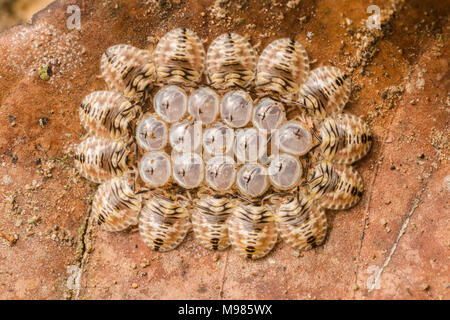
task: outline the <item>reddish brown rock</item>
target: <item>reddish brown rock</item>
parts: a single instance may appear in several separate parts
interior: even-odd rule
[[[0,236],[0,256],[0,297],[7,299],[107,299],[116,298],[139,299],[248,299],[449,299],[449,256],[448,198],[449,192],[448,159],[448,44],[448,26],[444,2],[414,0],[392,7],[391,1],[380,1],[384,28],[379,31],[364,31],[367,4],[346,0],[337,5],[335,1],[302,1],[291,9],[281,1],[249,2],[241,8],[240,1],[225,1],[224,7],[214,6],[214,1],[77,1],[81,11],[81,30],[67,30],[66,2],[58,1],[34,17],[32,25],[19,25],[0,34],[0,188]],[[229,251],[216,255],[200,247],[191,233],[178,249],[167,253],[152,253],[135,232],[105,233],[89,219],[89,203],[97,186],[79,177],[73,167],[71,151],[82,135],[78,117],[78,106],[83,97],[93,91],[107,88],[98,76],[101,53],[110,45],[124,43],[143,48],[153,46],[164,33],[175,27],[191,27],[209,44],[219,34],[231,30],[249,36],[259,52],[272,40],[289,35],[304,44],[314,67],[332,64],[351,71],[354,87],[351,99],[345,110],[362,117],[369,122],[376,139],[370,154],[356,165],[367,186],[362,201],[353,209],[329,214],[331,229],[324,245],[297,257],[281,242],[266,259],[253,262],[244,260]],[[38,69],[48,63],[51,69],[50,80],[45,81],[38,77]]]

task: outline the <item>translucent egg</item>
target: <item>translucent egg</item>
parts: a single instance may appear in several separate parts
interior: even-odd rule
[[[203,179],[204,175],[204,166],[203,162],[202,157],[197,154],[193,153],[187,153],[179,156],[175,158],[173,165],[173,176],[176,182],[182,187],[187,189],[191,189],[199,186]]]
[[[159,150],[165,147],[167,143],[168,137],[168,131],[166,123],[161,120],[157,120],[153,115],[147,115],[140,121],[136,129],[136,139],[138,146],[142,148],[147,151]]]
[[[157,114],[165,121],[171,123],[175,122],[179,120],[185,115],[187,108],[187,95],[185,91],[179,87],[175,86],[167,86],[159,90],[155,96],[154,101],[154,107]]]
[[[212,89],[208,88],[200,88],[192,93],[189,99],[188,110],[189,114],[193,117],[198,121],[200,121],[204,124],[208,124],[213,122],[217,117],[219,109],[219,97]]]
[[[240,191],[244,196],[255,197],[260,196],[266,192],[269,186],[266,168],[259,164],[249,164],[242,166],[237,175],[237,184]]]
[[[265,130],[270,131],[278,128],[286,119],[284,107],[282,103],[274,100],[270,98],[264,98],[259,101],[254,110],[252,122],[253,122],[254,126],[261,130]]]
[[[246,125],[251,120],[253,103],[252,99],[248,93],[242,90],[233,90],[224,95],[222,99],[220,110],[222,119],[226,122],[225,123],[234,128],[242,127]]]
[[[279,147],[281,151],[295,155],[301,156],[306,154],[312,147],[312,136],[310,132],[303,127],[301,123],[293,121],[285,124],[279,129],[278,135]]]
[[[184,152],[193,152],[198,149],[202,142],[202,127],[200,122],[195,122],[193,123],[186,120],[172,124],[170,129],[169,138],[170,144],[175,152],[181,153]]]
[[[223,156],[230,153],[233,149],[234,143],[234,130],[222,123],[216,123],[213,127],[206,129],[203,135],[203,148],[209,155],[214,156]]]
[[[166,184],[169,180],[171,176],[172,171],[170,157],[164,152],[158,152],[150,152],[145,154],[140,161],[139,166],[139,173],[142,180],[143,180],[147,187],[160,187]]]
[[[247,129],[241,129],[236,132],[236,136],[235,155],[239,162],[244,163],[253,163],[258,161],[266,152],[267,142],[266,135],[254,128],[249,128]]]
[[[225,191],[229,189],[235,183],[236,174],[235,161],[230,157],[213,157],[207,162],[205,172],[205,176],[206,182],[209,186],[218,191]]]
[[[295,157],[291,155],[287,154],[280,154],[272,160],[268,169],[269,178],[271,183],[277,188],[281,190],[286,190],[291,189],[297,186],[302,175],[302,166],[299,160]]]

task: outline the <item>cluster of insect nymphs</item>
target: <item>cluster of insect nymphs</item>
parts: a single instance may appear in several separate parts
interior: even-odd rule
[[[270,43],[259,56],[246,38],[234,33],[223,34],[212,42],[206,53],[201,41],[193,31],[179,28],[171,31],[161,38],[153,52],[126,45],[118,45],[108,48],[101,58],[101,73],[110,90],[93,92],[82,100],[80,111],[81,123],[88,135],[78,146],[75,156],[76,167],[84,177],[100,184],[92,205],[94,217],[106,231],[119,231],[138,225],[143,241],[154,250],[167,251],[178,247],[192,227],[195,236],[204,247],[213,250],[224,250],[230,246],[242,256],[252,259],[262,258],[270,252],[280,238],[297,251],[310,249],[324,242],[327,230],[326,209],[337,210],[351,208],[361,199],[364,181],[351,165],[367,154],[373,142],[369,127],[359,118],[342,112],[351,92],[351,81],[348,75],[334,67],[321,67],[310,71],[307,53],[298,41],[285,38]]]

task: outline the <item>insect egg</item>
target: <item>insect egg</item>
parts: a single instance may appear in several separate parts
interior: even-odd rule
[[[185,91],[179,87],[175,86],[166,86],[159,90],[156,95],[154,99],[154,107],[157,114],[165,121],[171,123],[175,122],[179,120],[185,115],[187,108],[187,95]]]
[[[203,136],[203,147],[207,154],[211,156],[223,156],[229,154],[233,151],[234,141],[235,133],[234,135],[234,130],[230,128],[222,123],[217,123],[212,127],[206,129]]]
[[[205,179],[207,184],[212,188],[218,191],[225,191],[229,189],[234,184],[236,176],[236,171],[235,164],[234,160],[230,157],[213,157],[206,162],[205,175]]]
[[[171,162],[169,156],[165,152],[157,151],[155,152],[150,152],[145,154],[140,161],[139,166],[139,173],[141,178],[147,186],[153,188],[160,187],[164,185],[168,182],[170,178],[172,173]]]
[[[176,182],[182,187],[186,189],[191,189],[199,186],[202,181],[204,177],[204,166],[203,162],[202,157],[195,153],[187,153],[176,157],[173,164],[173,176]]]
[[[208,88],[200,88],[192,93],[189,98],[189,103],[188,108],[189,114],[193,117],[198,121],[200,121],[204,124],[208,124],[214,121],[217,117],[219,109],[219,96],[212,90]]]
[[[257,162],[266,152],[266,136],[264,132],[261,132],[254,128],[250,128],[246,129],[241,129],[236,132],[236,136],[235,155],[239,162],[244,163],[250,163]]]
[[[279,130],[277,138],[279,142],[279,147],[282,152],[284,152],[299,156],[305,155],[312,147],[312,136],[310,132],[304,128],[304,127],[300,122],[294,121],[290,121],[283,125]]]
[[[251,120],[253,104],[253,100],[248,93],[242,90],[234,90],[230,91],[223,96],[220,109],[221,116],[227,125],[234,128],[243,127]]]
[[[139,147],[147,151],[159,150],[165,147],[167,143],[168,137],[168,131],[166,123],[161,120],[157,120],[153,115],[147,115],[140,121],[136,129],[136,141]]]
[[[266,192],[269,186],[267,175],[266,168],[259,164],[246,164],[239,169],[237,176],[237,184],[240,191],[244,196],[248,196],[252,198],[260,196]]]
[[[291,155],[287,154],[280,154],[272,160],[268,169],[269,178],[273,186],[281,190],[288,190],[293,188],[297,186],[302,175],[302,166],[299,160],[295,157]]]
[[[170,144],[175,152],[195,152],[200,146],[202,142],[202,127],[200,122],[194,122],[192,123],[184,119],[183,121],[172,124],[169,135]]]
[[[254,126],[261,130],[265,130],[270,131],[278,128],[286,119],[286,117],[283,104],[270,98],[264,98],[259,101],[255,108],[253,112],[253,117],[252,121]]]

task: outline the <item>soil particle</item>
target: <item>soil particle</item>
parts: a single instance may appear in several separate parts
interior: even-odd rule
[[[16,233],[12,233],[5,231],[0,231],[0,236],[7,241],[7,242],[10,247],[14,246],[19,239],[19,235]]]

